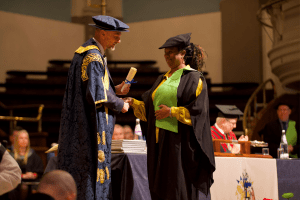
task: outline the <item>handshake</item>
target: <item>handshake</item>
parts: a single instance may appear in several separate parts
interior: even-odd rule
[[[125,97],[127,98],[122,98],[123,102],[124,100],[123,110],[122,108],[122,113],[124,113],[128,112],[129,109],[133,102],[133,99],[130,97]]]
[[[130,88],[131,85],[129,84],[126,85],[128,86],[123,88],[123,87],[125,84],[124,80],[122,83],[116,86],[115,85],[116,94],[119,95],[125,95],[129,92]],[[124,104],[121,112],[124,113],[128,112],[129,108],[131,105],[133,101],[131,97],[127,97],[125,98],[121,98],[124,102]]]

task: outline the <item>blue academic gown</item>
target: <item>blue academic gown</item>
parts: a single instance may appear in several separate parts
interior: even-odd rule
[[[115,120],[115,114],[121,111],[124,103],[120,98],[116,97],[114,84],[108,71],[106,63],[95,41],[90,39],[76,50],[69,70],[68,77],[63,103],[63,107],[61,115],[59,138],[58,163],[58,168],[69,172],[75,180],[77,186],[78,200],[110,199],[111,191],[111,143]]]

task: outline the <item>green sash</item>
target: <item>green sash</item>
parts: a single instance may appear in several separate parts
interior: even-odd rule
[[[179,69],[172,74],[172,76],[167,79],[157,90],[155,94],[154,100],[153,102],[155,111],[161,109],[157,106],[163,104],[169,107],[177,107],[177,89],[184,69],[186,70],[188,68],[183,68],[183,69]],[[166,117],[168,118],[165,118],[160,120],[156,120],[156,127],[171,131],[177,133],[178,133],[178,122],[176,118]]]
[[[288,144],[289,145],[295,146],[297,142],[297,132],[295,127],[296,123],[295,121],[289,120],[288,127],[286,134],[286,136]],[[297,154],[290,154],[290,157],[297,158],[298,158]]]

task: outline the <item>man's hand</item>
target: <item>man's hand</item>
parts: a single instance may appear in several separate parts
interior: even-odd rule
[[[124,102],[123,108],[122,109],[122,113],[124,113],[128,112],[129,106],[130,108],[129,103]]]
[[[123,92],[121,92],[121,90],[124,84],[125,84],[124,80],[121,84],[115,86],[116,94],[119,95],[125,95],[129,92],[131,84],[128,84],[128,86],[124,88]]]
[[[131,97],[126,97],[121,99],[123,100],[123,101],[127,103],[129,103],[129,105],[130,107],[133,103],[133,98]]]
[[[233,144],[232,152],[233,154],[237,154],[240,153],[240,144]],[[239,141],[248,141],[248,136],[241,135],[238,140]]]
[[[241,135],[239,139],[237,140],[240,141],[248,141],[248,136]]]
[[[170,116],[170,108],[165,105],[163,105],[163,104],[158,107],[162,108],[156,111],[155,112],[156,119],[159,120],[166,118]]]

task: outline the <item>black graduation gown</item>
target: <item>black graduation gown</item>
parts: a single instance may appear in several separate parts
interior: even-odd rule
[[[188,109],[191,116],[192,126],[178,122],[178,133],[171,132],[160,128],[159,137],[159,142],[156,144],[156,133],[154,108],[152,98],[152,93],[163,79],[163,75],[159,76],[151,89],[141,96],[145,104],[147,122],[141,122],[143,134],[146,136],[147,143],[148,171],[149,186],[152,198],[163,199],[177,199],[175,200],[195,199],[195,188],[207,195],[213,182],[213,173],[215,169],[215,161],[211,134],[210,130],[209,109],[209,104],[207,90],[207,85],[205,79],[202,74],[197,71],[191,70],[184,70],[177,92],[177,107],[183,106]],[[196,91],[200,77],[203,82],[203,88],[199,96],[196,98]]]

